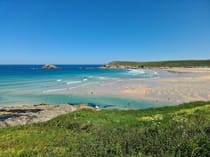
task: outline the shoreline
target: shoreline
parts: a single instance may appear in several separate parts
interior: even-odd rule
[[[80,93],[81,95],[96,96],[105,96],[109,98],[109,96],[133,100],[148,101],[157,103],[156,107],[162,107],[157,104],[165,103],[169,106],[171,106],[194,101],[206,101],[210,100],[210,68],[204,67],[202,68],[165,68],[164,69],[156,68],[150,69],[158,72],[160,76],[156,78],[144,79],[136,79],[116,81],[111,84],[104,86],[91,86],[91,89],[88,87],[73,90],[76,93]],[[42,122],[44,122],[63,114],[69,113],[75,111],[79,109],[88,108],[94,109],[94,107],[91,107],[86,104],[73,105],[65,104],[55,105],[43,104],[38,105],[10,106],[4,106],[0,107],[0,128],[4,127],[20,125]]]
[[[160,102],[174,105],[187,102],[196,101],[206,101],[210,100],[210,68],[208,67],[184,68],[174,67],[172,68],[151,68],[148,70],[152,70],[158,73],[158,77],[148,78],[119,79],[103,79],[97,84],[91,84],[82,86],[69,90],[69,88],[67,87],[61,91],[55,91],[47,93],[40,94],[41,97],[49,96],[47,100],[36,101],[34,102],[27,99],[26,103],[14,104],[8,106],[18,106],[22,105],[46,103],[49,104],[63,104],[71,102],[75,103],[91,103],[91,96],[93,100],[98,96],[115,97],[129,99],[133,99],[137,101],[145,100],[155,102]],[[79,102],[75,101],[75,99],[72,101],[71,97],[75,97],[73,96],[90,97],[88,102],[84,98]],[[64,100],[68,100],[59,102],[47,101],[53,99],[54,95],[62,96],[59,98],[63,100],[62,95],[64,96]],[[68,96],[71,98],[69,100]]]
[[[95,86],[91,88],[91,92],[98,96],[105,95],[110,96],[108,95],[141,100],[147,100],[152,101],[163,102],[177,105],[175,104],[185,103],[193,101],[206,101],[210,100],[210,68],[208,67],[184,68],[183,67],[179,68],[153,68],[149,69],[157,72],[161,75],[156,78],[134,79],[117,81],[109,85],[103,86]],[[78,93],[89,94],[90,90],[86,88],[83,88],[78,90],[77,89],[73,92]]]
[[[176,104],[194,101],[205,101],[210,100],[210,67],[200,67],[188,68],[178,67],[166,68],[152,68],[148,69],[158,73],[158,77],[146,78],[118,79],[107,79],[105,78],[100,80],[99,84],[89,84],[84,85],[71,89],[65,86],[60,92],[59,90],[47,93],[40,93],[40,96],[43,97],[49,95],[50,100],[52,95],[61,95],[73,97],[78,95],[79,96],[92,96],[93,98],[97,96],[118,97],[120,98],[133,99],[138,101],[145,100],[159,102],[163,102],[172,104]],[[56,103],[49,101],[40,101],[30,102],[30,100],[26,100],[24,104],[35,104],[44,103],[54,104],[69,103],[64,101]],[[12,104],[8,106],[17,106]],[[68,102],[72,102],[70,98]],[[23,103],[17,105],[23,105]],[[75,103],[81,103],[79,102],[74,102]],[[83,101],[85,103],[89,102]]]

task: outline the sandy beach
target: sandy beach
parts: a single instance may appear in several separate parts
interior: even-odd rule
[[[127,95],[133,97],[143,99],[153,100],[158,101],[171,102],[177,104],[185,102],[195,101],[202,100],[206,101],[210,99],[210,68],[167,68],[165,69],[160,69],[162,70],[158,73],[165,72],[166,72],[164,76],[165,77],[160,77],[155,79],[151,79],[137,82],[133,85],[121,88],[121,93],[125,96]]]
[[[165,68],[151,69],[160,73],[160,77],[147,79],[137,79],[123,80],[112,82],[109,84],[97,86],[92,86],[91,89],[86,87],[79,89],[83,94],[88,94],[114,96],[118,96],[122,97],[135,99],[140,100],[151,100],[157,102],[166,102],[173,105],[182,103],[187,102],[203,100],[204,101],[210,100],[210,68],[206,67],[201,67],[197,68]],[[76,88],[73,92],[80,93]]]
[[[145,100],[152,101],[158,104],[165,103],[168,105],[174,105],[182,103],[201,100],[204,101],[210,100],[210,68],[160,68],[156,69],[151,69],[159,74],[156,78],[127,79],[123,79],[109,82],[102,80],[100,85],[96,85],[86,86],[80,88],[76,88],[70,91],[71,93],[76,95],[81,94],[81,95],[108,96],[113,96],[125,98],[128,98],[132,100]],[[86,105],[73,106],[69,105],[27,105],[25,106],[3,107],[0,108],[0,127],[12,126],[22,124],[34,123],[39,122],[43,122],[53,118],[59,115],[67,113],[83,108],[87,108]],[[68,90],[61,94],[68,94]]]

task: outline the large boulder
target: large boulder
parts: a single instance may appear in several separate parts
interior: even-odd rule
[[[46,64],[44,65],[43,65],[41,69],[52,70],[58,69],[58,67],[54,65]]]

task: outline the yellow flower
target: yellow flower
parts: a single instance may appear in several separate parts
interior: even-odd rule
[[[138,118],[139,121],[159,121],[163,119],[163,118],[162,114],[155,114],[157,115],[150,116],[146,116]]]

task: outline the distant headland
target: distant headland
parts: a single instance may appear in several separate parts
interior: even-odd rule
[[[134,69],[145,68],[149,68],[172,67],[184,67],[188,68],[197,67],[210,67],[210,59],[206,60],[181,60],[167,61],[163,61],[145,62],[141,62],[123,61],[116,61],[110,62],[102,66],[102,68],[126,68],[124,69],[130,68]]]

